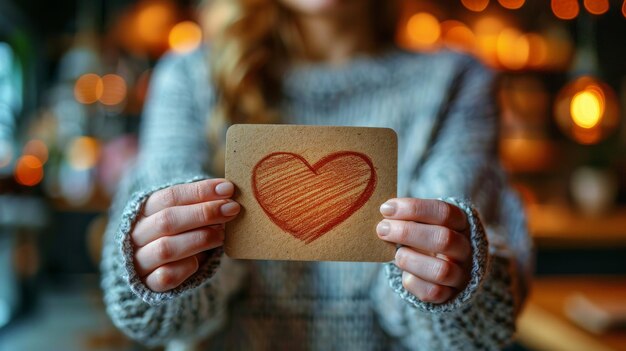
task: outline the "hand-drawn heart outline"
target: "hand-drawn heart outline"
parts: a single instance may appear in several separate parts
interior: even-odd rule
[[[327,155],[311,166],[301,155],[288,152],[275,152],[267,155],[256,164],[252,173],[252,187],[255,198],[270,220],[283,230],[308,244],[317,239],[350,217],[366,203],[374,192],[377,181],[375,168],[370,158],[366,154],[350,151],[341,151]]]

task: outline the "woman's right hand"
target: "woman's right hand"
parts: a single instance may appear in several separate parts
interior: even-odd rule
[[[205,255],[205,251],[221,246],[224,239],[224,223],[236,217],[240,210],[240,205],[230,199],[234,191],[234,185],[224,179],[210,179],[191,183],[177,185],[163,189],[152,194],[145,203],[143,210],[131,234],[131,238],[134,245],[134,262],[136,271],[148,288],[156,292],[163,292],[177,287],[197,271]]]

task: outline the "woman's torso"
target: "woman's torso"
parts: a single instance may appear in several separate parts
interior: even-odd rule
[[[416,177],[432,136],[451,96],[452,86],[466,57],[451,53],[422,55],[393,50],[379,57],[359,57],[344,67],[304,66],[291,69],[285,75],[280,111],[284,123],[294,124],[386,127],[394,129],[398,135],[398,196],[409,196],[409,181]],[[380,273],[382,265],[370,263],[249,261],[241,261],[247,272],[240,293],[232,300],[227,326],[207,343],[211,349],[311,349],[332,350],[348,344],[352,350],[390,349],[389,341],[377,323],[375,312],[371,306],[371,287]],[[214,93],[211,87],[204,53],[198,51],[186,57],[188,67],[197,67],[194,78],[196,113],[206,116],[210,115]]]

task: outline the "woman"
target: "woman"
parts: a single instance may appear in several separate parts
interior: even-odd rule
[[[514,331],[515,317],[523,300],[529,263],[529,244],[520,203],[505,186],[496,155],[497,117],[491,95],[493,75],[470,57],[446,52],[430,55],[403,52],[392,45],[395,20],[392,6],[383,1],[238,0],[235,16],[211,48],[181,56],[167,55],[156,68],[142,127],[141,150],[137,166],[123,184],[112,208],[102,265],[105,300],[114,323],[130,336],[150,345],[206,337],[208,349],[352,349],[356,350],[389,349],[451,350],[462,349],[499,349],[508,342]],[[376,230],[381,240],[403,245],[389,264],[317,262],[233,261],[222,255],[223,224],[236,217],[241,207],[229,199],[235,190],[229,181],[214,176],[220,173],[225,128],[231,123],[261,123],[279,121],[284,123],[391,127],[399,136],[399,197],[381,204],[381,221]]]

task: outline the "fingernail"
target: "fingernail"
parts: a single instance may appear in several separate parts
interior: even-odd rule
[[[230,216],[236,215],[240,210],[240,205],[236,202],[229,202],[224,204],[220,207],[220,211],[222,215],[227,217]]]
[[[228,182],[224,182],[217,184],[215,187],[215,193],[218,195],[223,196],[227,196],[232,194],[234,190],[234,187],[232,183]]]
[[[379,222],[376,229],[378,234],[381,236],[386,236],[390,231],[390,224],[386,221],[382,221],[380,222]]]
[[[380,213],[386,216],[392,216],[396,211],[396,207],[395,203],[391,202],[386,202],[380,206]]]

